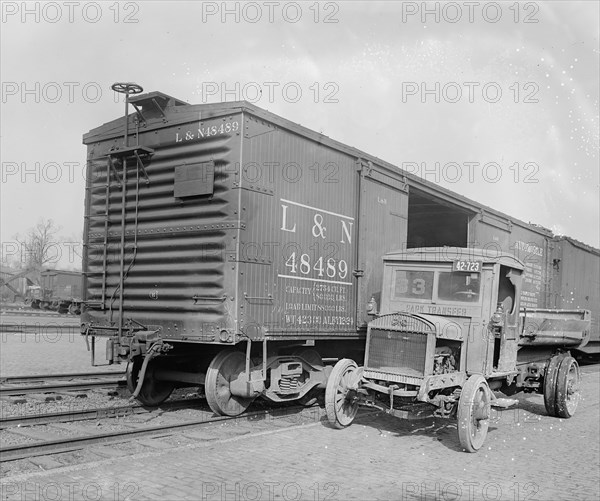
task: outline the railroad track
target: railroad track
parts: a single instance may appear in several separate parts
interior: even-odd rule
[[[96,372],[91,373],[52,374],[42,375],[34,375],[0,378],[0,397],[30,394],[35,393],[48,393],[65,391],[80,390],[88,388],[107,387],[117,387],[126,385],[123,372]]]
[[[75,436],[68,436],[60,439],[44,440],[38,442],[13,445],[0,448],[0,452],[3,462],[19,460],[42,455],[62,453],[82,449],[90,445],[122,442],[131,439],[136,439],[144,437],[173,435],[186,430],[202,428],[212,424],[237,421],[254,421],[272,417],[276,420],[278,409],[267,409],[246,413],[240,416],[204,416],[200,418],[179,422],[150,426],[137,427],[124,430]],[[290,412],[307,410],[305,406],[285,407],[286,417]]]
[[[0,318],[4,315],[8,316],[29,317],[42,317],[63,318],[67,318],[78,319],[80,316],[64,313],[64,314],[49,310],[31,310],[9,309],[0,309]]]
[[[148,414],[157,410],[156,408],[149,408],[137,403],[127,405],[115,406],[48,413],[19,415],[4,417],[0,418],[0,429],[9,429],[13,427],[30,426],[79,421],[119,417],[123,417],[136,414]],[[186,399],[184,400],[178,400],[168,401],[160,405],[159,410],[174,410],[184,408],[196,408],[201,399]]]

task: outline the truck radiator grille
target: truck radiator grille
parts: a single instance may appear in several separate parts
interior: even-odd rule
[[[421,333],[396,331],[371,328],[369,333],[368,358],[365,362],[365,368],[388,373],[412,376],[424,376],[426,360],[427,334]]]

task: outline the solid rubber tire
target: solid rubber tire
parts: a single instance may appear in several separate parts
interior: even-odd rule
[[[572,356],[567,356],[562,359],[559,368],[556,383],[556,401],[555,405],[557,414],[557,417],[565,418],[569,418],[573,416],[579,403],[581,396],[579,389],[581,381],[581,377],[577,361]],[[573,373],[574,377],[574,381],[569,377]]]
[[[475,452],[481,448],[486,438],[489,425],[489,418],[491,410],[491,393],[487,382],[482,375],[472,375],[466,382],[461,391],[458,405],[457,416],[457,424],[459,441],[461,446],[468,452]],[[488,418],[482,418],[476,425],[473,418],[474,411],[479,411]],[[476,431],[473,427],[477,427]]]
[[[543,390],[544,404],[548,415],[556,417],[558,414],[556,403],[556,396],[558,372],[563,356],[564,355],[554,355],[547,364],[543,385],[544,385]]]

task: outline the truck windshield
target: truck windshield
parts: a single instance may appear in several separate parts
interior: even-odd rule
[[[460,272],[441,272],[439,275],[438,298],[444,300],[462,302],[478,302],[480,295],[480,274],[471,274]]]
[[[420,271],[396,270],[394,280],[394,295],[396,299],[410,298],[426,300],[431,300],[433,290],[434,272],[430,271]]]

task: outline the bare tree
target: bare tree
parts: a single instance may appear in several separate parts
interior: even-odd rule
[[[21,241],[23,252],[22,259],[22,263],[24,267],[40,270],[51,261],[57,257],[57,249],[59,249],[59,242],[57,236],[60,228],[56,226],[53,220],[41,218],[33,228],[30,228],[25,238]]]

